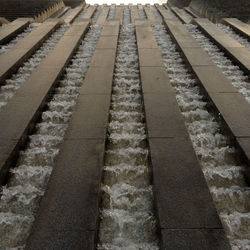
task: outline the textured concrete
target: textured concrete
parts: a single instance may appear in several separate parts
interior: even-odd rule
[[[147,18],[151,24],[156,24],[158,22],[156,18],[149,5],[145,5],[147,6],[144,6],[144,10],[147,17]]]
[[[4,44],[8,42],[13,38],[19,33],[25,29],[30,23],[31,19],[25,18],[19,18],[14,21],[6,25],[0,29],[0,45]]]
[[[89,6],[89,8],[88,8],[86,13],[84,14],[82,18],[87,19],[91,19],[92,18],[94,14],[97,9],[97,6]]]
[[[123,17],[124,7],[122,6],[117,6],[116,9],[114,20],[118,20],[120,23],[121,25],[123,22]]]
[[[36,69],[5,107],[3,107],[0,113],[1,124],[0,125],[0,149],[1,147],[0,156],[1,161],[0,170],[0,182],[2,185],[5,181],[6,174],[9,167],[14,162],[19,150],[22,147],[27,135],[33,128],[35,123],[39,117],[42,110],[43,110],[50,95],[56,85],[58,79],[60,78],[74,51],[79,44],[88,27],[89,23],[85,22],[86,23],[79,23],[78,30],[75,30],[75,34],[70,36],[66,34],[71,32],[71,28],[67,31],[65,35],[58,43],[55,47]],[[64,53],[61,53],[63,47]]]
[[[206,34],[224,51],[227,56],[228,56],[239,65],[246,74],[250,74],[250,51],[242,45],[236,41],[228,35],[219,29],[217,26],[206,19],[196,18],[198,19],[193,20],[193,22],[199,26],[202,30]]]
[[[138,12],[138,7],[136,6],[130,6],[131,16],[131,23],[134,24],[136,19],[140,19]]]
[[[0,55],[0,85],[3,84],[6,79],[17,70],[18,67],[34,53],[37,48],[41,46],[41,45],[48,37],[48,36],[58,28],[60,24],[58,20],[47,22],[46,22],[42,24],[39,26],[34,30],[26,37],[20,41],[11,49]]]
[[[148,138],[149,144],[153,175],[153,185],[156,213],[158,218],[159,228],[161,235],[161,249],[200,249],[202,241],[202,249],[208,249],[211,245],[211,239],[215,238],[216,230],[220,229],[221,233],[217,242],[223,244],[216,248],[221,250],[230,249],[228,241],[225,236],[223,229],[212,200],[210,193],[187,132],[186,128],[167,74],[163,66],[161,56],[157,56],[150,60],[150,67],[144,63],[145,59],[148,55],[148,51],[154,51],[154,55],[160,53],[158,48],[151,49],[151,42],[146,49],[147,44],[144,44],[143,49],[139,49],[139,55],[141,78]],[[188,237],[183,237],[180,242],[175,240],[178,238],[168,232],[174,230],[178,232],[186,231],[192,233],[201,229],[207,230],[206,234],[197,235],[198,240],[192,240]],[[137,42],[139,45],[146,36],[149,41],[154,39],[151,27],[147,26],[147,30],[144,26],[145,36],[137,36]],[[137,31],[136,35],[143,31],[140,26],[136,26]],[[192,248],[187,247],[192,243]],[[176,247],[179,243],[180,248]]]
[[[101,25],[104,24],[107,18],[109,11],[109,7],[103,7],[99,16],[96,23],[97,25]]]
[[[46,192],[43,198],[30,236],[25,250],[64,249],[72,249],[76,250],[85,249],[95,249],[98,226],[101,177],[102,171],[109,112],[113,74],[115,59],[115,53],[112,53],[112,63],[106,64],[106,60],[101,60],[98,65],[92,64],[88,71],[82,87],[78,102],[73,113],[64,141],[61,146],[60,153],[55,162],[55,166]],[[118,22],[111,33],[110,27],[104,26],[100,39],[113,36],[117,39],[119,29]],[[102,48],[95,51],[91,62],[96,60],[96,54],[102,54],[101,51],[110,51],[110,49]],[[112,50],[116,51],[117,44],[113,44]],[[100,93],[100,86],[104,92]],[[101,85],[105,83],[106,89]],[[95,73],[99,71],[99,76]]]
[[[81,6],[74,8],[74,9],[64,20],[64,22],[69,24],[72,23],[75,19],[80,13],[83,9],[84,7],[84,5],[81,5]]]
[[[191,22],[192,18],[190,18],[189,14],[188,16],[184,9],[180,9],[177,7],[172,7],[171,9],[179,18],[184,24],[189,24]]]

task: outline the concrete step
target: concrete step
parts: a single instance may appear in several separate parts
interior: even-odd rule
[[[28,135],[34,127],[35,122],[39,119],[41,111],[45,108],[47,100],[49,99],[51,93],[55,87],[58,80],[61,76],[70,59],[85,33],[89,25],[89,22],[76,23],[72,25],[55,47],[36,69],[17,92],[14,97],[10,100],[6,106],[4,106],[0,113],[1,124],[0,135],[1,140],[0,147],[0,181],[1,185],[5,185],[6,177],[10,167],[14,165],[19,152],[25,143]],[[54,24],[58,22],[53,22]]]
[[[193,18],[188,15],[185,11],[185,10],[177,8],[178,7],[172,7],[171,9],[179,18],[184,24],[189,24],[192,20]]]
[[[71,7],[66,7],[62,8],[59,10],[54,14],[49,18],[59,18],[67,12],[70,8]]]
[[[138,9],[137,6],[130,6],[131,16],[131,23],[134,24],[136,19],[140,19],[140,17],[138,13]]]
[[[9,23],[0,29],[0,45],[4,44],[8,42],[13,38],[19,33],[22,31],[30,24],[31,20],[32,19],[19,18],[14,21]]]
[[[146,5],[145,7],[144,5],[144,10],[146,14],[147,18],[152,25],[157,24],[155,23],[159,23],[158,22],[155,16],[150,7],[150,5]]]
[[[198,25],[201,30],[211,38],[211,40],[215,42],[225,53],[228,57],[230,57],[248,76],[250,73],[250,51],[238,42],[221,30],[214,24],[207,19],[203,18],[198,18],[193,20],[193,23]]]
[[[222,18],[222,23],[223,23],[232,27],[235,31],[239,33],[248,39],[250,39],[250,24],[245,23],[236,18],[224,18],[223,20]]]
[[[110,26],[104,25],[103,29],[89,68],[84,81],[77,104],[72,116],[64,141],[61,146],[60,153],[55,162],[55,166],[45,195],[42,199],[37,216],[25,249],[27,250],[62,249],[95,249],[98,227],[99,211],[100,191],[107,127],[108,123],[112,84],[119,28],[119,24]]]
[[[156,6],[156,7],[161,15],[163,19],[172,19],[179,20],[173,13],[172,14],[170,10],[164,7],[165,5],[162,6]]]
[[[156,205],[156,214],[158,218],[161,237],[160,249],[188,249],[187,246],[193,246],[189,249],[218,249],[225,250],[230,248],[220,221],[215,208],[207,185],[204,176],[200,167],[186,129],[183,117],[177,103],[176,98],[162,60],[161,54],[152,32],[151,26],[136,26],[136,32],[139,54],[140,70],[144,104],[148,138],[150,150],[153,174],[154,192],[154,197]]]
[[[60,20],[48,20],[39,26],[34,30],[27,36],[16,44],[11,49],[0,55],[0,85],[3,84],[6,79],[12,74],[17,71],[18,67],[22,65],[41,45],[60,25]]]
[[[172,35],[187,61],[193,71],[212,102],[215,106],[218,112],[225,122],[227,127],[233,136],[236,143],[240,148],[248,163],[250,163],[250,106],[245,99],[232,84],[231,82],[212,61],[207,53],[200,47],[196,41],[183,25],[174,21],[165,20],[165,24]]]
[[[117,6],[116,9],[115,16],[114,20],[118,20],[120,23],[121,25],[123,22],[123,17],[124,7],[122,6]]]

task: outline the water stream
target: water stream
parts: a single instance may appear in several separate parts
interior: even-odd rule
[[[110,114],[110,121],[108,127],[108,140],[105,155],[105,162],[102,187],[102,195],[101,220],[100,225],[98,250],[135,250],[139,249],[152,250],[158,249],[158,241],[156,233],[156,224],[153,211],[152,192],[152,187],[150,181],[150,172],[148,160],[148,150],[146,138],[140,79],[138,65],[138,56],[134,24],[121,25],[117,50]],[[124,17],[124,23],[128,23],[126,20],[131,18]],[[130,13],[125,9],[125,15]]]
[[[219,48],[217,45],[216,45],[200,31],[196,25],[188,24],[189,25],[185,25],[187,29],[193,36],[201,47],[207,52],[212,60],[222,71],[225,76],[231,81],[233,86],[243,95],[248,103],[250,103],[250,81],[247,75],[244,74],[244,73],[238,66],[234,65],[232,61],[227,57],[225,55]]]
[[[208,111],[207,107],[212,104],[207,102],[202,93],[201,88],[195,78],[186,67],[181,55],[173,41],[163,25],[155,25],[153,31],[161,51],[166,69],[169,75],[171,83],[175,92],[177,101],[185,120],[186,125],[195,151],[198,158],[220,217],[227,235],[230,241],[233,250],[245,250],[250,249],[250,189],[245,182],[243,174],[245,166],[238,162],[236,149],[230,143],[230,138],[222,132],[221,125],[216,116]]]
[[[23,32],[19,34],[9,42],[8,43],[4,45],[0,45],[0,54],[1,54],[12,48],[13,46],[24,38],[28,35],[36,28],[41,24],[39,23],[33,23],[29,25]]]
[[[9,100],[13,97],[16,92],[27,79],[29,78],[32,73],[39,65],[42,61],[49,53],[55,46],[60,39],[62,37],[69,27],[69,25],[63,25],[55,31],[42,45],[33,55],[33,56],[28,59],[18,70],[17,73],[12,75],[11,78],[6,80],[4,84],[0,88],[0,109],[7,104]]]
[[[26,147],[20,154],[17,166],[11,169],[12,174],[7,186],[3,187],[2,195],[0,201],[0,249],[9,250],[20,250],[24,248],[26,240],[28,236],[37,210],[39,205],[39,201],[44,194],[49,177],[53,168],[54,160],[59,151],[59,146],[62,141],[65,132],[78,96],[82,84],[93,54],[102,29],[101,26],[92,25],[72,60],[70,65],[66,69],[65,74],[48,105],[48,109],[42,113],[41,121],[37,124],[34,133],[29,136],[29,141]]]

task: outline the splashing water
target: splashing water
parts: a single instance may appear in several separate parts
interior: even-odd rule
[[[104,176],[102,186],[102,198],[101,221],[100,225],[98,250],[119,250],[117,249],[130,250],[142,249],[149,250],[154,250],[158,249],[158,240],[156,234],[156,222],[153,214],[152,193],[152,187],[150,183],[150,171],[148,165],[148,150],[147,146],[145,128],[141,90],[138,66],[138,56],[137,51],[134,25],[129,24],[121,27],[117,51],[116,64],[114,76],[109,128],[108,129],[109,134],[105,157]],[[125,11],[125,15],[130,13]]]
[[[29,141],[25,150],[20,152],[17,166],[11,170],[12,174],[7,186],[4,186],[0,202],[0,249],[23,249],[31,228],[40,200],[43,195],[53,167],[54,159],[59,151],[59,146],[62,141],[80,90],[102,29],[100,26],[92,25],[85,37],[77,52],[73,58],[70,65],[66,68],[66,72],[48,105],[48,109],[42,113],[41,122],[36,125],[36,130],[34,134],[29,136]]]
[[[236,150],[230,143],[230,138],[220,132],[221,125],[217,120],[214,114],[208,112],[206,108],[208,104],[205,100],[199,85],[195,78],[188,70],[185,66],[185,63],[168,33],[163,25],[155,25],[153,31],[161,51],[166,69],[169,75],[171,83],[175,92],[177,101],[185,120],[186,125],[194,148],[201,165],[204,174],[227,235],[230,241],[233,250],[242,250],[250,249],[250,192],[250,188],[245,184],[243,173],[245,166],[238,163],[236,154]]]
[[[212,60],[222,71],[225,76],[231,81],[233,86],[243,95],[248,103],[250,103],[250,82],[247,75],[245,75],[243,71],[239,69],[239,67],[233,64],[233,62],[227,57],[224,54],[219,48],[200,31],[196,25],[189,24],[185,26],[187,29],[201,46],[209,55]]]

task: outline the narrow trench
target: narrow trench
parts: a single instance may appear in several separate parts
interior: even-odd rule
[[[51,99],[47,104],[47,108],[42,114],[40,122],[36,124],[35,131],[29,136],[29,140],[24,150],[20,152],[18,163],[11,170],[11,176],[7,185],[3,187],[2,194],[0,201],[0,249],[11,250],[17,249],[19,250],[24,249],[26,240],[29,235],[39,204],[39,202],[45,191],[53,166],[55,157],[59,152],[59,146],[62,141],[79,94],[80,88],[83,82],[98,40],[101,33],[102,27],[97,25],[92,25],[83,40],[72,60],[70,65],[66,68],[65,73],[58,85]]]
[[[233,250],[244,250],[249,249],[250,243],[250,189],[245,182],[243,173],[246,166],[238,161],[237,149],[230,143],[230,137],[222,131],[222,126],[213,112],[209,112],[209,106],[212,104],[207,102],[199,83],[191,72],[189,72],[182,57],[173,41],[163,25],[155,25],[153,28],[154,35],[160,48],[165,66],[170,78],[171,83],[175,92],[177,101],[181,111],[195,151],[206,179],[216,207]]]
[[[139,70],[135,28],[134,24],[128,24],[130,19],[130,10],[125,8],[124,17],[124,23],[126,24],[121,26],[119,36],[114,74],[110,113],[110,120],[108,125],[107,140],[103,173],[103,180],[101,188],[102,194],[102,201],[100,215],[99,242],[97,250],[134,249],[154,250],[159,249],[156,231],[156,222],[153,210],[153,198],[151,180],[151,171],[149,167],[149,154],[145,126]]]

